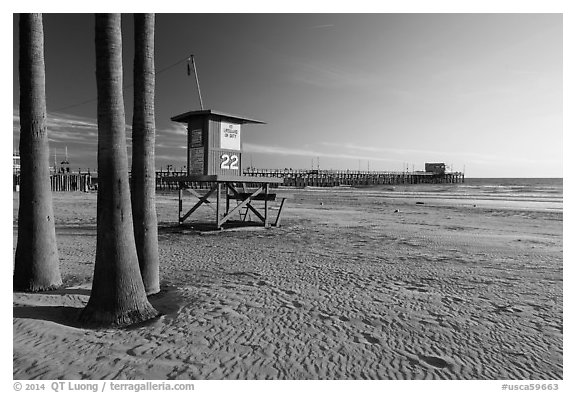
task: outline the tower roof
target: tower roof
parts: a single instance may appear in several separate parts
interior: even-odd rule
[[[171,120],[176,122],[187,123],[189,119],[197,117],[211,116],[218,117],[222,117],[226,118],[231,119],[241,124],[267,124],[259,120],[244,117],[219,111],[213,110],[207,109],[209,110],[199,110],[186,112],[182,114],[171,117]]]

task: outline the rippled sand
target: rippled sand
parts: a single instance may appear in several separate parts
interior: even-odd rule
[[[387,193],[309,190],[292,190],[281,228],[208,234],[177,226],[177,195],[158,195],[162,292],[150,300],[165,316],[149,324],[128,329],[87,330],[77,327],[75,317],[88,300],[96,245],[96,194],[60,193],[55,196],[58,242],[65,287],[55,292],[35,294],[14,294],[13,378],[21,379],[114,379],[563,379],[562,210],[537,202],[520,204],[504,201],[466,200]],[[201,214],[208,219],[210,209]]]

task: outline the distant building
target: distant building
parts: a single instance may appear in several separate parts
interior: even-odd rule
[[[425,172],[428,172],[438,174],[445,174],[446,170],[446,166],[445,163],[425,163]]]
[[[70,173],[70,164],[68,160],[66,159],[60,163],[59,173]]]
[[[60,163],[60,167],[58,171],[60,173],[70,173],[70,164],[68,160],[67,146],[65,149],[65,159]],[[56,156],[55,158],[55,166],[56,164]]]

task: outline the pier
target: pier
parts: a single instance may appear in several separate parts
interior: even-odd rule
[[[284,178],[284,182],[279,185],[290,187],[335,187],[342,186],[361,187],[381,185],[422,184],[447,184],[464,183],[465,179],[463,172],[447,172],[441,173],[417,171],[413,172],[396,172],[388,171],[314,170],[268,169],[259,169],[249,168],[243,170],[243,175],[253,177]],[[157,190],[178,190],[178,183],[166,181],[167,176],[183,176],[187,172],[179,171],[157,171],[156,176]],[[188,187],[196,189],[210,187],[206,184],[190,182]],[[247,187],[253,187],[249,183]]]
[[[284,178],[283,186],[302,187],[310,186],[317,187],[326,187],[349,186],[357,187],[362,186],[388,185],[411,184],[439,184],[460,183],[464,183],[464,174],[460,172],[446,172],[440,173],[416,171],[412,172],[368,171],[355,171],[347,170],[343,171],[331,170],[270,170],[248,169],[243,172],[248,176],[280,177]]]
[[[260,169],[248,168],[243,171],[244,176],[257,177],[281,178],[285,179],[280,185],[290,187],[336,187],[340,186],[363,187],[381,185],[436,184],[447,184],[464,183],[465,179],[463,172],[452,172],[438,173],[417,171],[413,172],[370,171],[306,170],[276,169]],[[97,188],[97,179],[90,172],[81,172],[79,173],[58,173],[50,175],[51,190],[57,192],[71,192],[76,191],[87,192]],[[166,180],[170,177],[184,176],[188,173],[184,171],[171,171],[161,170],[156,172],[156,189],[163,191],[179,189],[179,183]],[[210,188],[211,185],[204,182],[188,182],[188,186],[193,189],[199,189]],[[13,191],[19,191],[20,179],[20,174],[15,172],[13,176]],[[253,186],[247,183],[248,188]]]

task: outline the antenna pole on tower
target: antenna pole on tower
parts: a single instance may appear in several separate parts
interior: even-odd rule
[[[199,83],[197,71],[194,59],[194,55],[190,55],[190,61],[191,61],[195,77],[197,87],[200,103],[201,110],[203,110],[203,103]]]

